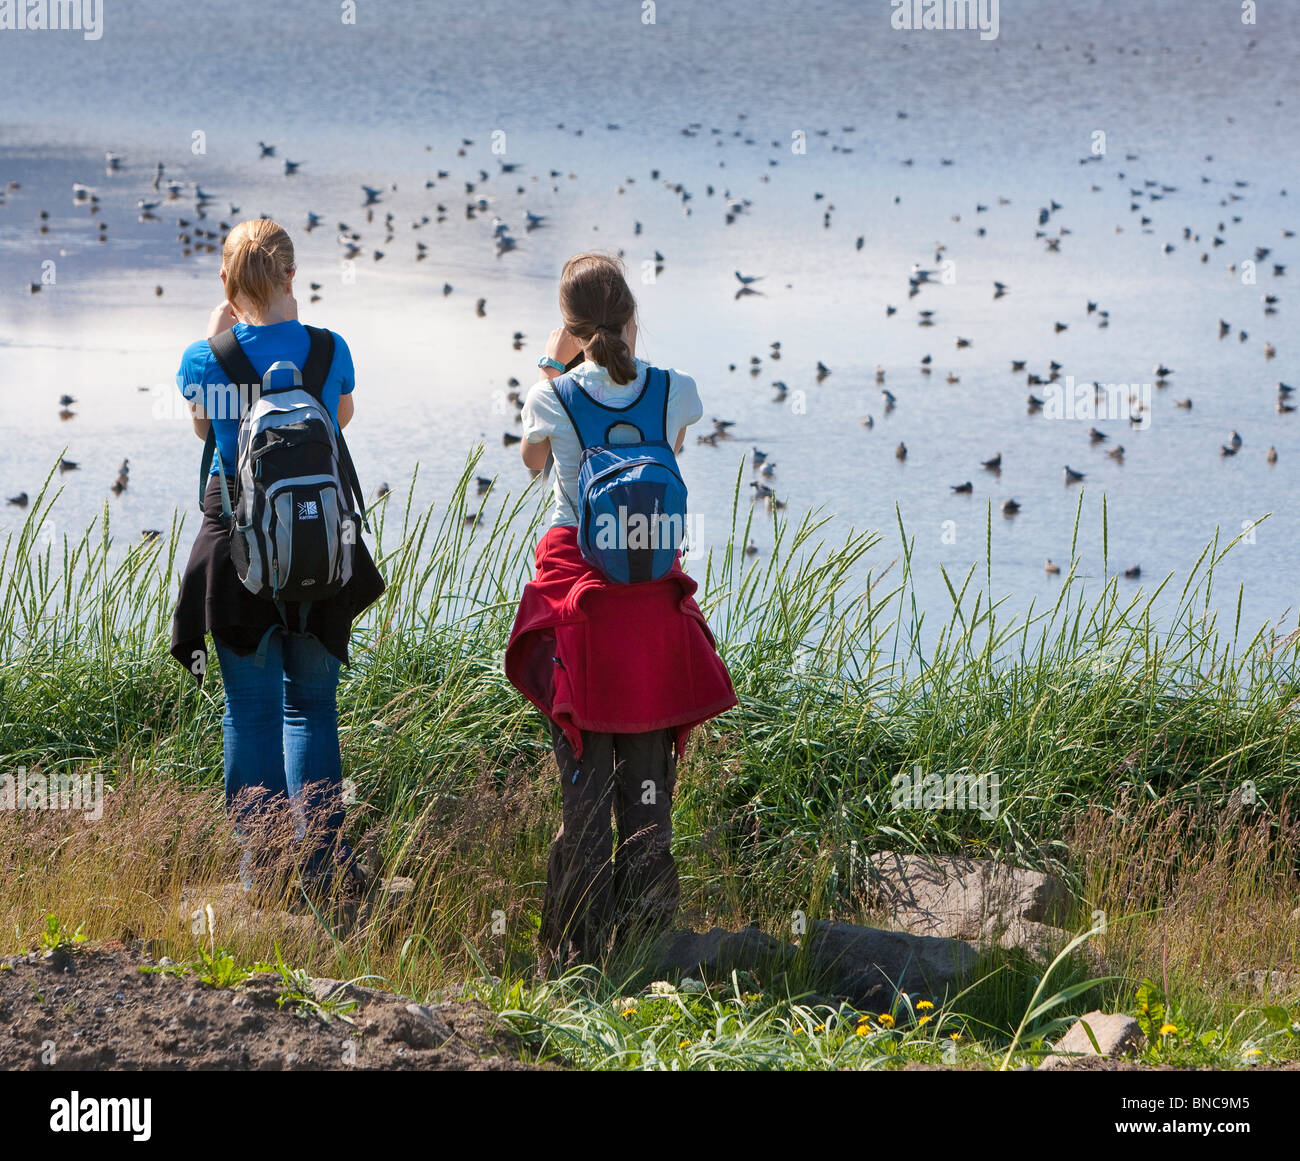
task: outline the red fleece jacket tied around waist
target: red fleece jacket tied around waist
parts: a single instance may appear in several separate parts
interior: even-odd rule
[[[638,733],[673,727],[679,755],[693,727],[738,704],[730,677],[716,650],[714,638],[693,596],[698,585],[676,565],[664,579],[635,585],[609,583],[584,560],[578,547],[575,527],[552,527],[537,545],[535,578],[525,586],[506,652],[505,673],[518,690],[563,729],[576,755],[581,755],[581,732]]]

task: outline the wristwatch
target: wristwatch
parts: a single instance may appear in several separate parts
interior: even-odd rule
[[[537,365],[539,369],[551,369],[562,373],[566,369],[564,364],[549,356],[544,355],[538,360]]]

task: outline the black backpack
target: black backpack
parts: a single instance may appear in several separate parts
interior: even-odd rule
[[[231,557],[241,582],[253,594],[276,603],[283,616],[285,602],[311,603],[337,594],[351,579],[354,550],[361,527],[368,531],[363,495],[347,445],[321,397],[335,349],[331,331],[307,326],[311,348],[301,372],[291,361],[278,361],[259,378],[231,329],[210,338],[209,346],[230,383],[239,387],[243,404],[239,424],[235,495],[232,502],[225,479],[231,467],[221,463],[214,432],[210,429],[201,467],[200,488],[205,489],[213,454],[217,454],[223,517],[229,528]],[[273,374],[293,372],[293,387],[271,387]]]

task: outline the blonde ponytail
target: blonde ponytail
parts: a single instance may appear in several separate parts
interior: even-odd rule
[[[251,219],[238,224],[229,233],[223,246],[222,262],[227,300],[233,304],[239,299],[261,312],[266,311],[276,290],[281,288],[292,278],[295,271],[295,258],[293,245],[286,231],[271,219]]]

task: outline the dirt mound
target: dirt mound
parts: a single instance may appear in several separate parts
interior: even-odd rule
[[[497,1024],[490,1010],[473,1001],[421,1006],[401,996],[329,980],[312,980],[302,994],[307,1000],[283,1002],[287,983],[276,973],[257,973],[237,987],[212,987],[192,976],[145,970],[157,966],[143,956],[114,944],[0,959],[0,1070],[504,1070],[525,1070],[535,1067],[519,1060],[514,1039]],[[331,1016],[324,1020],[315,1005],[322,1005]]]

